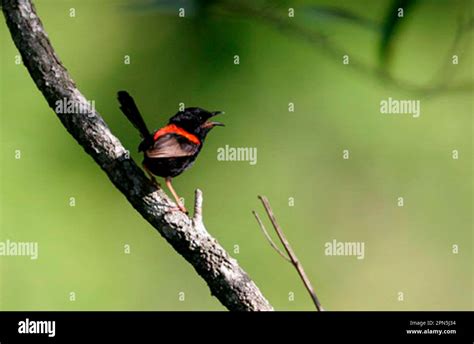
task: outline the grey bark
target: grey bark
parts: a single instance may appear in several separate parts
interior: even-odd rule
[[[255,284],[238,264],[206,230],[202,221],[201,209],[202,195],[198,189],[196,193],[196,216],[192,219],[180,211],[169,212],[170,205],[174,206],[163,191],[154,186],[130,157],[128,152],[110,130],[98,112],[90,108],[88,113],[80,112],[71,114],[56,112],[61,122],[68,131],[104,171],[116,188],[122,192],[134,208],[171,244],[173,248],[189,262],[207,283],[212,294],[229,310],[246,311],[269,311],[273,309]],[[76,104],[78,108],[87,107],[88,102],[78,89],[54,51],[33,4],[30,0],[2,0],[3,12],[13,40],[21,55],[24,63],[34,81],[51,108],[55,109],[57,101],[65,99]]]

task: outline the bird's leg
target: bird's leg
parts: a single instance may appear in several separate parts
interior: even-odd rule
[[[187,214],[188,212],[184,206],[185,205],[182,205],[180,200],[171,183],[172,178],[168,177],[166,179],[165,177],[166,184],[169,189],[171,192],[178,206],[181,211]]]
[[[148,176],[150,177],[151,181],[156,187],[161,188],[161,186],[149,169],[148,169],[144,163],[142,163],[142,166]]]

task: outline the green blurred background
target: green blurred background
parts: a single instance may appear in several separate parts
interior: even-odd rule
[[[177,111],[179,103],[227,112],[221,119],[227,126],[212,131],[194,168],[175,179],[174,188],[191,204],[195,187],[204,190],[205,223],[208,229],[251,276],[277,310],[311,310],[315,309],[294,269],[279,257],[265,240],[250,212],[254,208],[264,215],[256,195],[267,195],[281,224],[314,285],[324,307],[330,310],[473,310],[472,223],[472,92],[441,92],[434,94],[416,94],[342,64],[342,57],[327,52],[325,48],[268,21],[264,15],[231,15],[228,4],[217,1],[193,2],[62,0],[36,1],[37,10],[57,52],[83,93],[92,100],[114,133],[140,162],[142,157],[136,151],[140,137],[117,108],[116,91],[127,89],[135,98],[150,127],[159,128]],[[4,22],[0,26],[1,48],[1,96],[0,241],[38,241],[40,258],[0,257],[0,310],[224,310],[197,274],[125,200],[94,162],[68,134],[36,88],[23,65],[14,64],[17,52]],[[354,58],[378,67],[383,31],[390,42],[388,68],[393,75],[411,83],[428,86],[441,67],[451,82],[473,79],[473,30],[468,31],[460,44],[460,64],[451,65],[449,51],[462,14],[472,14],[472,1],[417,1],[407,13],[402,24],[390,29],[385,18],[394,1],[275,1],[266,9],[312,33],[321,32]],[[381,99],[421,99],[421,116],[379,114]],[[331,240],[365,242],[365,258],[324,256],[324,244]],[[217,148],[227,145],[258,148],[258,163],[217,161]],[[375,29],[320,9],[329,4],[377,23]],[[232,2],[257,9],[263,2]],[[186,18],[177,17],[177,7],[186,7]],[[286,17],[288,7],[295,7],[295,18]],[[342,150],[350,150],[350,160],[342,160]],[[451,151],[459,150],[459,160],[452,160]],[[459,254],[452,254],[452,244],[459,244]],[[405,198],[405,207],[396,206],[400,196]],[[295,103],[295,112],[287,112],[289,102]],[[131,254],[124,254],[124,245],[131,245]],[[405,293],[405,301],[398,301],[398,291]],[[76,198],[76,207],[69,207],[70,197]],[[240,65],[234,65],[234,55],[240,55]],[[124,55],[130,55],[130,65],[124,64]],[[21,150],[21,159],[15,160],[15,150]],[[76,301],[69,301],[70,292],[76,293]],[[74,8],[77,16],[70,18],[70,8]],[[291,196],[296,204],[288,206]]]

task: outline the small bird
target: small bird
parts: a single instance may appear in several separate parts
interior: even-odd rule
[[[127,118],[138,130],[143,140],[140,144],[138,151],[144,151],[144,159],[142,165],[154,184],[159,186],[155,179],[154,175],[159,176],[164,178],[167,186],[171,192],[180,210],[187,213],[186,208],[181,203],[179,198],[172,185],[172,179],[191,167],[196,159],[203,145],[205,138],[212,128],[216,126],[225,126],[222,123],[208,120],[211,118],[224,112],[216,111],[212,112],[196,107],[190,107],[176,113],[169,121],[167,125],[153,133],[150,133],[132,97],[125,91],[118,91],[118,100],[120,104],[120,108]]]

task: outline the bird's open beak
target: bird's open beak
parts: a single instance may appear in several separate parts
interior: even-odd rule
[[[225,126],[223,123],[215,121],[207,121],[200,127],[205,128],[211,128],[217,126]],[[222,111],[215,111],[211,113],[213,115],[210,117],[213,117],[220,114],[224,114],[224,112]]]
[[[206,122],[210,124],[208,125],[211,125],[211,127],[217,126],[221,126],[223,127],[226,125],[220,122],[214,121],[211,122]]]

